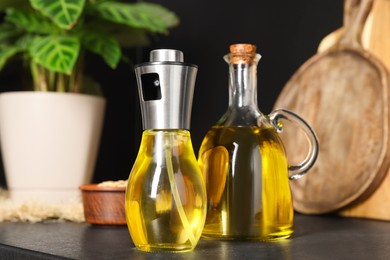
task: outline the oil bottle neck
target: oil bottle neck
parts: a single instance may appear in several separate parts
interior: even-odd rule
[[[217,123],[217,125],[230,126],[256,126],[258,118],[262,115],[257,104],[257,65],[260,58],[259,54],[252,55],[251,57],[239,57],[228,54],[224,56],[225,61],[229,64],[229,106],[227,111]]]
[[[257,62],[252,62],[254,63],[229,64],[229,109],[252,108],[255,110],[258,110],[257,97]]]

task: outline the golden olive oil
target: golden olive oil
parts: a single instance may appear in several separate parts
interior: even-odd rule
[[[199,151],[198,161],[204,176],[208,198],[206,223],[203,232],[203,237],[226,239],[239,239],[272,240],[290,237],[293,231],[293,213],[292,198],[289,185],[288,170],[288,165],[283,145],[274,128],[270,126],[263,127],[241,126],[213,126],[205,137]]]
[[[206,196],[203,178],[199,168],[194,154],[189,132],[184,130],[164,130],[158,131],[144,130],[139,153],[131,172],[126,194],[126,214],[128,227],[134,243],[138,249],[145,251],[190,251],[195,247],[200,237],[204,223],[206,211]]]

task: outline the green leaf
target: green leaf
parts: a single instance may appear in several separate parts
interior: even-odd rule
[[[0,27],[0,44],[6,42],[7,42],[20,35],[21,31],[13,26],[6,24],[1,24]]]
[[[145,29],[130,27],[126,25],[121,24],[117,24],[106,20],[98,19],[94,19],[84,26],[84,30],[92,31],[96,31],[96,27],[100,31],[115,37],[121,47],[128,48],[137,46],[138,47],[145,46],[149,45],[148,31]]]
[[[29,49],[31,44],[34,40],[36,37],[40,37],[35,35],[29,34],[24,34],[24,35],[17,39],[16,43],[15,44],[20,48],[25,51]]]
[[[152,17],[157,18],[163,23],[164,23],[166,28],[168,28],[176,26],[179,24],[179,19],[176,15],[176,14],[166,8],[156,4],[142,2],[138,4],[139,12],[142,13],[146,13]]]
[[[63,36],[55,36],[51,35],[46,37],[38,37],[34,39],[30,46],[29,51],[33,61],[52,71],[66,74],[70,75],[71,74],[79,55],[80,49],[80,43],[77,37]]]
[[[102,56],[106,63],[112,68],[116,68],[120,60],[122,54],[119,44],[115,38],[109,35],[100,33],[101,32],[84,31],[81,38],[83,46],[88,50]]]
[[[26,51],[34,36],[27,34],[13,41],[12,44],[8,43],[0,42],[0,70],[2,70],[5,65],[11,58],[17,54],[17,53]]]
[[[50,33],[58,31],[56,27],[47,20],[33,12],[29,12],[21,9],[13,8],[9,8],[6,12],[5,21],[13,24],[18,27],[23,29],[28,32],[35,33]]]
[[[50,0],[30,0],[32,7],[51,19],[57,26],[63,29],[71,29],[76,23],[83,11],[85,4],[85,0],[56,0],[58,1]]]
[[[108,1],[106,2],[101,2],[91,6],[91,9],[98,13],[103,18],[112,22],[126,25],[138,28],[144,28],[153,32],[166,33],[168,28],[178,24],[179,20],[175,14],[161,5],[148,3],[121,3]]]
[[[13,57],[16,54],[23,50],[18,46],[11,46],[11,45],[4,48],[0,49],[0,69],[1,71],[9,59]]]

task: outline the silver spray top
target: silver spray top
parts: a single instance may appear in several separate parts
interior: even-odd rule
[[[168,49],[158,49],[150,52],[150,62],[139,64],[135,66],[135,71],[138,85],[143,125],[143,129],[190,129],[191,114],[193,95],[196,77],[197,69],[196,65],[184,63],[183,53],[181,51]]]

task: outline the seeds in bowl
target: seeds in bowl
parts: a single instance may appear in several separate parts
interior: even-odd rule
[[[121,180],[113,181],[109,180],[111,181],[104,181],[96,185],[99,187],[125,187],[127,186],[127,182],[129,181],[125,180]]]

